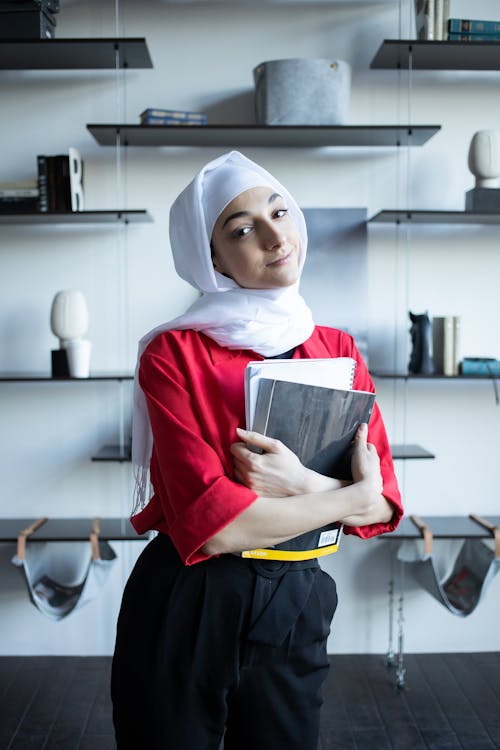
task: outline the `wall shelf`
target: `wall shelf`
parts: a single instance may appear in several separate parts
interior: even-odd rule
[[[482,539],[491,538],[492,533],[467,516],[421,516],[420,518],[431,530],[434,539],[460,539],[471,538]],[[381,535],[379,539],[399,541],[406,539],[418,539],[422,538],[421,532],[408,516],[401,520],[397,529],[390,533]],[[495,526],[500,526],[500,516],[493,516],[485,515],[483,518]]]
[[[69,212],[21,212],[10,213],[0,212],[0,224],[72,224],[131,223],[151,223],[153,220],[150,214],[145,210],[112,210]]]
[[[131,462],[130,446],[126,446],[122,448],[118,445],[104,445],[90,460],[100,462]],[[410,444],[405,445],[401,444],[391,445],[391,453],[394,460],[430,459],[434,459],[435,455],[418,445]]]
[[[424,224],[466,224],[471,225],[476,224],[485,224],[496,225],[500,224],[500,213],[486,213],[458,211],[439,211],[417,210],[382,210],[369,219],[369,223]]]
[[[412,70],[466,70],[471,71],[500,70],[500,42],[446,41],[389,40],[384,40],[369,66],[373,69],[407,69],[411,66]]]
[[[476,380],[490,381],[500,379],[500,376],[486,375],[454,375],[450,376],[442,374],[422,374],[378,372],[371,372],[372,378],[385,379],[424,380],[440,380],[453,381]]]
[[[435,455],[417,444],[392,444],[390,447],[393,460],[409,460],[434,459]]]
[[[80,541],[87,541],[91,532],[94,518],[50,518],[29,537],[29,542]],[[142,541],[150,539],[147,534],[138,535],[128,519],[99,517],[99,539],[103,541],[115,540],[120,541]],[[1,519],[0,528],[0,542],[16,542],[19,535],[22,531],[36,522],[36,518]]]
[[[132,68],[152,68],[152,61],[144,38],[76,38],[47,40],[39,39],[0,39],[0,70],[97,69]]]
[[[275,148],[302,147],[311,148],[333,146],[354,147],[365,146],[369,147],[422,145],[440,130],[440,125],[391,125],[307,126],[214,125],[201,126],[102,124],[87,124],[87,128],[99,144],[105,146],[116,146],[117,142],[124,146],[162,146],[177,147],[182,146],[193,147],[197,146],[216,147],[271,147]]]
[[[121,447],[120,445],[106,445],[101,448],[98,451],[91,459],[92,461],[99,462],[118,462],[122,463],[131,461],[131,455],[130,446]]]
[[[0,382],[43,382],[60,383],[64,382],[77,383],[107,381],[120,381],[133,380],[133,374],[127,373],[108,373],[92,374],[87,378],[55,378],[47,373],[38,374],[34,373],[0,373]]]

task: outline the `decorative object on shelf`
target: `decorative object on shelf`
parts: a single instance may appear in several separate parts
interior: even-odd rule
[[[253,69],[255,88],[255,110],[257,125],[344,125],[348,118],[350,95],[351,71],[348,63],[341,60],[292,58],[262,62]]]
[[[458,374],[459,351],[460,327],[460,316],[441,316],[432,318],[432,353],[434,369],[435,374],[442,374],[448,376],[454,376]]]
[[[68,342],[66,346],[66,352],[68,364],[69,376],[75,378],[88,378],[90,373],[91,342],[87,339],[75,339]]]
[[[50,320],[52,333],[59,338],[59,350],[52,350],[52,377],[67,377],[71,376],[67,349],[70,342],[76,343],[81,341],[88,328],[89,319],[86,301],[82,292],[77,290],[62,290],[55,295],[51,307]],[[71,356],[73,364],[81,360],[76,354]],[[88,351],[90,357],[90,349],[85,344],[83,349]],[[81,362],[76,371],[81,372]],[[88,377],[88,372],[86,376],[76,375],[74,377]]]
[[[17,543],[17,551],[11,563],[22,571],[31,601],[41,613],[53,620],[60,620],[83,606],[94,598],[106,581],[116,558],[116,554],[108,542],[99,540],[99,519],[94,519],[89,535],[89,541],[83,542],[58,541],[54,542],[36,542],[29,544],[29,537],[49,519],[41,518],[29,527],[20,532]]]
[[[60,10],[59,0],[34,0],[30,2],[14,3],[16,2],[2,3],[0,11],[1,35],[3,39],[40,39],[49,40],[55,38],[56,19],[54,15]]]
[[[466,193],[466,211],[500,212],[500,189],[498,185],[498,178],[500,174],[500,130],[482,130],[475,133],[472,138],[469,149],[468,160],[469,169],[475,177],[475,187]]]
[[[428,313],[416,314],[409,311],[409,315],[411,322],[410,333],[412,344],[412,348],[408,368],[410,373],[417,374],[433,374],[434,368],[432,354],[432,325]]]

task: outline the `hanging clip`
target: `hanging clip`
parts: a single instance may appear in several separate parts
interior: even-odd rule
[[[424,541],[424,552],[427,556],[432,554],[433,535],[430,529],[418,516],[414,515],[410,515],[410,519],[420,532],[422,537]]]
[[[495,547],[495,558],[500,558],[500,529],[490,522],[475,514],[469,514],[469,518],[484,528],[491,532],[494,539]]]
[[[95,561],[100,558],[99,545],[100,523],[100,519],[97,517],[93,519],[92,530],[90,534],[90,539],[92,554],[92,560]]]
[[[25,560],[26,539],[34,533],[40,527],[47,522],[48,518],[46,517],[42,517],[36,521],[31,525],[20,532],[17,539],[17,560]]]

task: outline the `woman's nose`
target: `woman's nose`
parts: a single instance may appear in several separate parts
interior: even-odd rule
[[[264,228],[263,233],[264,244],[267,249],[272,250],[278,247],[282,246],[285,241],[285,237],[283,231],[279,228],[273,224],[269,224]]]

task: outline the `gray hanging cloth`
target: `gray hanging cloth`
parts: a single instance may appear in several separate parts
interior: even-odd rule
[[[29,542],[29,537],[49,519],[42,518],[20,533],[17,542],[17,552],[11,562],[20,569],[27,587],[30,599],[40,612],[54,620],[61,620],[93,599],[97,595],[104,584],[116,559],[116,554],[108,542],[99,540],[99,519],[95,519],[87,541],[71,541]]]
[[[460,617],[465,617],[472,613],[484,597],[486,590],[500,568],[500,529],[476,515],[470,515],[471,519],[489,531],[494,539],[494,549],[490,548],[482,539],[468,538],[459,541],[458,555],[456,549],[456,543],[450,545],[449,540],[435,540],[428,526],[416,516],[410,517],[421,533],[423,542],[410,540],[404,541],[398,549],[397,557],[410,571],[418,583],[453,614]],[[440,544],[449,553],[451,548],[448,569],[443,574],[443,567],[439,560]]]

